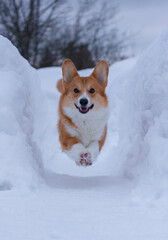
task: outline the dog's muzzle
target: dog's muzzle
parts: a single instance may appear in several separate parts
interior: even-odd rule
[[[94,107],[94,104],[93,104],[89,107],[80,105],[82,106],[80,107],[78,107],[75,103],[75,107],[80,111],[78,112],[85,114],[86,113]]]

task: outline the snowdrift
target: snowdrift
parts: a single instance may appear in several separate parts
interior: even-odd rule
[[[168,31],[154,42],[152,46],[137,59],[131,59],[117,63],[110,67],[109,84],[107,90],[111,111],[108,123],[108,133],[105,145],[95,164],[88,168],[80,168],[61,151],[57,130],[59,93],[55,90],[56,82],[61,76],[61,68],[50,68],[35,70],[21,57],[17,50],[7,39],[0,37],[0,150],[0,207],[1,211],[0,226],[0,239],[32,239],[65,239],[110,239],[149,240],[168,239],[167,216],[168,160]],[[90,74],[93,69],[87,69],[80,72],[83,77]],[[11,189],[13,191],[1,191]]]
[[[48,68],[39,70],[37,75],[35,70],[21,57],[16,49],[9,41],[2,37],[0,39],[0,48],[1,52],[0,67],[0,79],[1,83],[0,102],[0,160],[1,164],[0,173],[0,178],[1,188],[16,185],[36,185],[39,180],[41,181],[41,173],[44,178],[48,178],[44,171],[59,174],[66,174],[79,177],[100,176],[126,177],[128,179],[140,180],[141,186],[149,185],[152,188],[167,188],[168,166],[168,72],[168,32],[164,32],[138,59],[131,59],[114,64],[110,69],[109,82],[107,93],[109,97],[111,112],[108,124],[108,133],[107,140],[96,164],[86,169],[77,167],[61,150],[58,139],[57,125],[58,115],[57,110],[59,95],[55,88],[56,82],[61,76],[61,68]],[[81,71],[82,77],[90,74],[92,69]],[[39,83],[38,75],[41,78]]]
[[[4,37],[0,36],[0,50],[1,54],[0,61],[0,189],[9,188],[12,186],[32,186],[36,185],[40,178],[38,177],[40,168],[42,167],[41,159],[39,156],[39,151],[33,139],[35,135],[38,135],[41,113],[41,104],[43,103],[43,99],[41,96],[40,84],[36,72],[28,63],[25,59],[21,57],[17,49]]]
[[[163,186],[168,176],[168,95],[168,32],[165,32],[142,54],[137,61],[134,67],[124,75],[121,75],[119,79],[115,79],[115,86],[118,90],[120,87],[120,82],[124,79],[125,83],[121,102],[119,106],[119,110],[118,121],[119,139],[114,161],[119,162],[117,170],[126,176],[131,177],[135,177],[139,176],[146,181],[154,180],[160,184],[161,178],[163,181]]]

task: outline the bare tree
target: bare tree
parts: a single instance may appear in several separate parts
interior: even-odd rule
[[[113,6],[110,1],[103,1],[103,4],[100,4],[98,11],[94,11],[90,18],[88,16],[88,20],[86,24],[87,32],[90,32],[88,39],[88,40],[90,44],[89,46],[93,53],[93,57],[95,61],[99,61],[100,59],[104,59],[108,61],[110,65],[111,64],[116,61],[119,60],[122,54],[122,50],[124,46],[124,39],[120,34],[118,29],[116,26],[116,19],[115,19],[118,12],[118,6],[113,4]]]
[[[96,6],[95,1],[91,0],[85,0],[81,1],[74,21],[69,21],[71,24],[64,23],[66,31],[63,37],[64,41],[62,48],[62,58],[71,58],[75,63],[78,69],[93,67],[99,60],[103,59],[107,60],[109,64],[111,64],[116,61],[124,58],[123,50],[126,46],[126,43],[124,34],[120,33],[116,25],[116,16],[118,12],[118,6],[111,2],[106,0],[98,1]]]
[[[78,69],[93,67],[99,60],[104,59],[110,64],[123,58],[122,51],[125,46],[125,38],[118,30],[116,26],[115,18],[118,12],[118,8],[112,1],[106,0],[93,1],[95,0],[81,0],[77,2],[79,7],[74,10],[70,1],[66,0],[0,0],[0,33],[9,38],[18,49],[23,57],[24,56],[35,68],[50,66],[61,65],[63,60],[66,58],[70,58],[74,62]]]
[[[36,67],[38,66],[38,56],[44,40],[47,34],[48,29],[52,26],[52,23],[57,19],[54,15],[56,9],[61,0],[50,0],[46,1],[42,0],[0,0],[0,23],[2,27],[1,32],[3,35],[10,39],[24,57],[28,59],[31,64]]]

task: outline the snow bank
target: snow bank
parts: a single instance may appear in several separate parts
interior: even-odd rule
[[[106,142],[95,164],[88,168],[80,168],[62,152],[59,144],[57,126],[59,93],[55,90],[56,82],[61,76],[61,68],[46,68],[38,71],[41,83],[41,87],[35,70],[31,68],[7,39],[0,37],[0,50],[1,54],[0,63],[0,190],[9,189],[14,186],[18,191],[1,191],[0,206],[1,213],[0,224],[0,239],[100,239],[158,239],[168,239],[167,217],[168,157],[168,33],[164,33],[138,60],[132,59],[117,63],[110,67],[109,83],[107,90],[111,111],[108,123],[108,133]],[[42,179],[53,188],[42,187],[36,191],[27,191],[28,187],[38,186]],[[81,71],[81,75],[86,76],[91,73],[92,69]]]
[[[114,158],[112,173],[115,174],[121,173],[130,178],[141,176],[141,181],[146,184],[154,181],[155,188],[158,185],[164,188],[168,186],[167,182],[168,172],[168,32],[164,32],[144,53],[139,58],[134,67],[129,71],[113,81],[115,93],[113,97],[118,105],[116,107],[119,113],[117,117],[119,134],[119,139]],[[122,84],[120,85],[124,80],[124,89],[122,88]],[[121,92],[119,90],[121,85]]]
[[[42,92],[36,72],[20,55],[16,49],[9,41],[0,36],[0,49],[1,53],[0,66],[1,85],[0,100],[0,160],[1,164],[0,173],[0,188],[9,188],[13,185],[31,185],[36,184],[39,180],[39,174],[43,168],[43,177],[47,177],[48,172],[55,175],[56,180],[59,174],[66,174],[80,177],[113,175],[117,177],[124,176],[130,179],[139,179],[141,186],[147,185],[153,188],[163,189],[167,188],[168,163],[168,70],[168,33],[164,33],[138,59],[132,59],[120,62],[110,67],[109,82],[107,90],[110,104],[111,112],[108,124],[108,133],[106,143],[95,164],[88,168],[80,168],[62,152],[58,139],[57,123],[58,121],[58,108],[59,94],[55,88],[56,82],[61,76],[61,68],[49,68],[38,70],[42,87]],[[82,76],[86,76],[91,73],[92,69],[80,71]]]
[[[42,112],[41,106],[43,102],[40,91],[40,84],[36,72],[28,63],[25,59],[21,57],[17,49],[4,37],[0,36],[0,51],[1,55],[0,60],[0,189],[9,188],[13,186],[34,186],[39,180],[38,174],[39,170],[42,166],[38,149],[33,139],[34,137],[38,138],[40,130],[39,125]]]

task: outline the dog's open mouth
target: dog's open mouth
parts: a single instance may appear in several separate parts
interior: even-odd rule
[[[94,107],[94,104],[93,104],[89,107],[78,107],[75,103],[75,107],[79,110],[79,112],[84,114],[85,113],[86,113]]]

